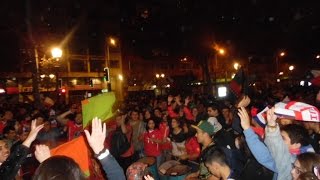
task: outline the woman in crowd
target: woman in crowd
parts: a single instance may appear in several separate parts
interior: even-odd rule
[[[185,144],[186,137],[183,131],[183,123],[179,120],[175,118],[174,117],[171,121],[171,125],[169,137],[171,141],[172,147],[172,154],[174,158],[179,159],[180,156],[186,153]]]
[[[149,119],[147,122],[146,129],[146,131],[143,136],[144,148],[144,152],[146,156],[151,156],[156,158],[157,162],[157,167],[159,167],[161,162],[161,150],[162,138],[161,133],[159,130],[159,124],[154,121],[153,119]]]

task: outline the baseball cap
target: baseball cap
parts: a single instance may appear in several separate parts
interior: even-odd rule
[[[205,120],[203,120],[199,122],[197,126],[193,125],[191,126],[194,128],[198,130],[204,131],[205,132],[209,134],[209,135],[213,135],[214,133],[214,126],[212,124]]]

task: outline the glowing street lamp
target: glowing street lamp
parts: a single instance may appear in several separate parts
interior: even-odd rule
[[[165,76],[166,75],[162,73],[160,76],[162,77],[160,78],[164,78]]]
[[[114,46],[116,45],[116,40],[114,38],[110,38],[110,44]]]
[[[317,54],[316,59],[320,59],[320,55],[318,55]]]
[[[225,54],[225,50],[222,48],[221,47],[218,51],[220,55],[224,55]]]
[[[52,57],[58,59],[62,57],[62,50],[61,49],[56,47],[57,48],[53,48],[51,51]]]
[[[158,74],[156,74],[156,78],[159,78],[161,76]]]
[[[282,57],[286,55],[286,53],[285,52],[281,52],[280,55]]]
[[[292,65],[290,67],[289,65],[289,70],[292,71],[293,71],[295,67]]]

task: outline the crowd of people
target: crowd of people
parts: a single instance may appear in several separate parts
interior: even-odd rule
[[[234,101],[213,99],[209,96],[190,94],[186,95],[176,94],[160,97],[156,97],[145,94],[141,94],[129,97],[117,107],[114,117],[104,123],[98,119],[94,119],[90,127],[83,128],[81,105],[76,103],[70,105],[62,104],[37,108],[30,104],[1,104],[0,137],[0,179],[133,179],[159,179],[164,176],[180,176],[188,180],[205,179],[266,179],[293,180],[304,179],[320,179],[320,127],[318,122],[296,120],[277,116],[273,107],[276,102],[287,101],[295,101],[304,102],[317,107],[320,95],[314,91],[289,93],[278,89],[264,96],[263,92],[258,92],[249,96],[243,95]],[[50,150],[60,145],[73,140],[82,136],[86,137],[86,141],[91,150],[90,154],[90,176],[85,176],[77,164],[72,158],[65,156],[52,156]],[[257,122],[254,111],[261,111],[266,107],[270,108],[265,114],[265,124]],[[184,167],[170,174],[165,172],[169,170],[164,167],[170,163]],[[317,117],[320,122],[319,112]]]

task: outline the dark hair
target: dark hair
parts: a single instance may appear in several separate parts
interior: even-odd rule
[[[191,138],[195,136],[197,131],[195,131],[197,130],[190,125],[192,124],[186,123],[185,122],[186,127],[187,125],[188,131],[189,132],[185,133],[186,139],[187,139]]]
[[[316,165],[320,164],[320,155],[316,154],[317,153],[308,152],[307,153],[303,153],[297,156],[297,161],[299,161],[301,167],[300,167],[303,173],[304,172],[313,172],[313,167]]]
[[[298,180],[318,180],[317,176],[312,172],[306,172],[301,174],[300,174],[298,178]]]
[[[152,118],[150,120],[149,118],[146,122],[146,130],[148,131],[149,130],[148,123],[149,121],[153,121],[155,125],[154,129],[159,129],[159,123]]]
[[[211,163],[215,162],[223,166],[229,166],[225,152],[220,148],[218,148],[215,146],[211,146],[207,148],[203,151],[202,159],[205,164],[213,164]]]
[[[49,180],[47,179],[54,180],[68,179],[77,180],[84,180],[85,178],[78,164],[72,159],[68,157],[64,156],[52,156],[46,160],[42,163],[40,165],[37,169],[34,175],[33,180]]]
[[[288,135],[291,141],[291,144],[298,143],[300,143],[302,147],[310,144],[309,136],[307,131],[303,126],[295,124],[290,124],[285,126],[281,129],[281,130],[286,132]]]
[[[9,130],[15,131],[15,129],[13,125],[6,125],[8,126],[4,127],[3,132],[4,135],[9,133],[11,131]]]

